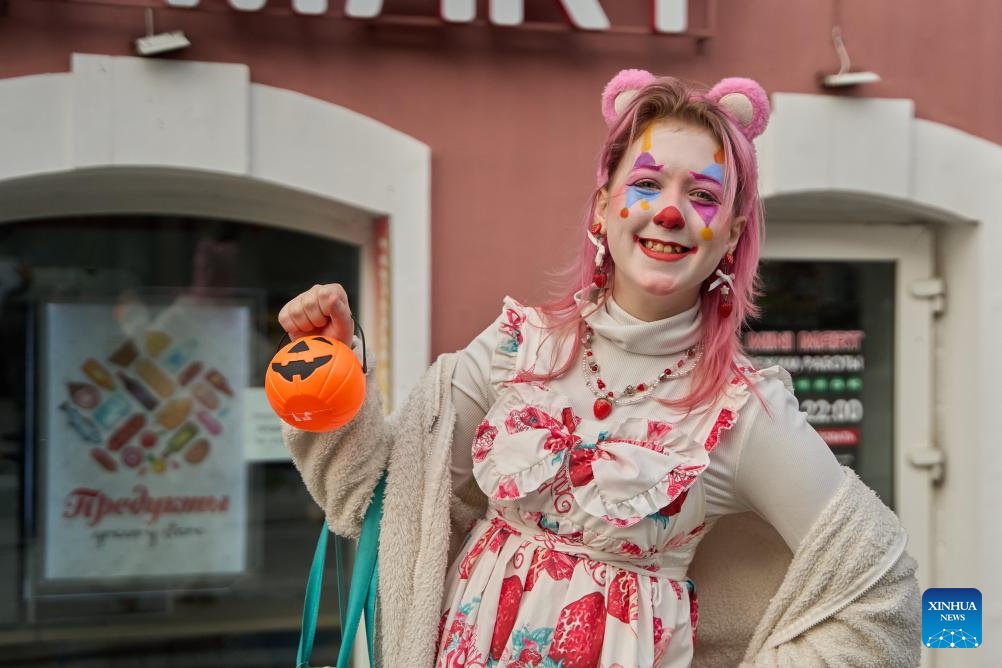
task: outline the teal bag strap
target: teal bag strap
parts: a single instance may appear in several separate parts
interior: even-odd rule
[[[385,472],[375,489],[364,519],[361,534],[356,551],[346,611],[341,604],[342,591],[339,547],[335,545],[338,556],[338,592],[342,631],[340,648],[336,666],[345,668],[349,665],[351,652],[363,610],[365,610],[365,623],[370,665],[374,665],[374,625],[376,598],[378,590],[378,552],[380,524],[382,520]],[[297,668],[309,668],[309,661],[314,643],[327,541],[329,532],[325,522],[316,548],[306,590],[301,634],[296,663]]]
[[[349,659],[363,608],[366,613],[366,628],[370,665],[375,664],[373,624],[378,583],[378,551],[380,526],[383,512],[383,501],[385,482],[385,473],[375,488],[372,499],[364,519],[355,559],[348,598],[346,618],[342,620],[342,637],[337,666],[344,667],[349,666]]]
[[[308,579],[305,597],[300,640],[297,655],[296,668],[309,668],[309,660],[314,643],[323,573],[323,569],[329,532],[325,523],[321,531],[315,551]],[[341,585],[339,576],[338,581],[339,589]]]

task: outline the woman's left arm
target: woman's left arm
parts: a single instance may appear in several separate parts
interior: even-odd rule
[[[795,397],[776,379],[759,384],[768,411],[753,397],[746,413],[750,420],[735,474],[735,491],[738,498],[776,528],[794,554],[787,574],[755,632],[743,666],[832,665],[916,666],[919,660],[921,603],[913,559],[904,551],[906,537],[897,517],[851,470],[840,467],[829,448],[809,424]]]
[[[828,446],[808,422],[806,414],[800,411],[799,402],[778,378],[771,378],[757,384],[763,401],[751,395],[735,427],[740,431],[741,448],[734,475],[734,493],[739,504],[754,511],[773,526],[782,537],[792,552],[796,552],[806,534],[836,493],[844,478],[843,470]]]

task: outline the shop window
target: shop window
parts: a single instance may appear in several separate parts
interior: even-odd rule
[[[763,280],[762,315],[744,335],[744,345],[758,367],[777,364],[789,370],[802,411],[842,464],[854,468],[861,478],[879,494],[884,503],[893,508],[893,439],[895,280],[895,263],[890,261],[796,261],[771,259],[762,262],[760,274]]]
[[[290,298],[316,282],[342,282],[353,304],[358,303],[362,262],[358,246],[308,234],[230,221],[152,216],[118,216],[24,221],[0,226],[0,643],[0,665],[78,667],[104,665],[267,666],[292,665],[296,650],[305,581],[322,517],[290,461],[248,457],[245,446],[260,423],[249,419],[242,395],[261,385],[266,364],[281,342],[277,311]],[[333,563],[326,570],[325,599],[315,655],[335,657],[339,641]]]

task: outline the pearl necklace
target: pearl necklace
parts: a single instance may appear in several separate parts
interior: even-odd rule
[[[610,415],[614,406],[634,404],[649,398],[660,383],[683,377],[692,372],[702,355],[702,347],[698,344],[687,349],[682,357],[672,366],[666,367],[654,381],[626,386],[620,394],[607,389],[607,385],[600,376],[600,367],[591,345],[595,333],[589,325],[585,325],[581,343],[584,353],[582,357],[582,367],[587,386],[597,398],[593,405],[593,413],[597,419],[602,420]]]

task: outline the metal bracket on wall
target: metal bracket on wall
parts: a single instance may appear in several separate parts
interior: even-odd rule
[[[935,485],[941,484],[944,478],[945,470],[945,454],[941,449],[930,446],[924,447],[915,447],[910,449],[907,454],[909,463],[916,468],[925,468],[929,470],[930,478],[931,482]]]
[[[917,298],[930,300],[930,304],[933,315],[939,316],[945,311],[946,303],[946,287],[945,282],[942,278],[934,277],[924,279],[919,279],[912,282],[909,287],[910,294]]]

